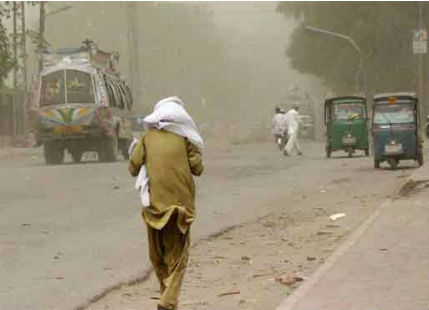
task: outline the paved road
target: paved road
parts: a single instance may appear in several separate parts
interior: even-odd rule
[[[74,309],[109,287],[140,277],[148,270],[149,264],[146,249],[145,229],[140,218],[137,195],[133,190],[133,180],[127,175],[126,162],[103,164],[94,162],[56,166],[45,166],[40,157],[20,157],[14,160],[0,161],[1,180],[0,187],[0,309]],[[353,200],[388,195],[411,170],[373,170],[371,158],[336,158],[328,160],[323,157],[323,146],[316,144],[303,144],[307,154],[302,158],[284,158],[270,143],[217,147],[208,146],[205,175],[197,181],[198,189],[198,218],[192,232],[194,240],[213,234],[227,227],[249,221],[271,212],[277,208],[286,208],[294,213],[294,201],[313,196],[312,204],[317,206],[317,199],[330,199],[335,196],[337,204],[330,211],[345,210],[349,205],[348,216],[364,212],[354,207]]]

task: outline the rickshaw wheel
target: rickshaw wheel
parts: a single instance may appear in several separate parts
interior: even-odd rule
[[[366,149],[365,150],[365,156],[369,156],[369,148],[368,148]]]
[[[351,158],[353,157],[353,149],[350,148],[348,151],[348,157]]]
[[[329,158],[331,157],[331,150],[328,148],[326,148],[326,157]]]
[[[388,160],[389,166],[390,164],[391,169],[396,170],[398,165],[398,160],[394,158],[389,158]]]
[[[379,169],[380,167],[380,162],[379,161],[374,159],[374,168]]]
[[[423,158],[423,154],[421,150],[420,149],[418,156],[417,161],[420,167],[421,166],[422,166],[424,162]]]

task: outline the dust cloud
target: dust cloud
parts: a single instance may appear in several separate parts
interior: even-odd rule
[[[296,22],[275,11],[277,2],[206,3],[198,2],[183,3],[145,2],[48,2],[45,37],[53,49],[78,46],[84,39],[89,38],[96,42],[101,49],[119,51],[121,75],[131,83],[135,100],[134,110],[138,114],[147,114],[155,102],[161,98],[175,94],[183,98],[205,137],[225,138],[240,141],[266,138],[269,133],[269,124],[275,105],[288,106],[286,95],[289,89],[298,86],[309,92],[316,102],[324,95],[325,90],[318,79],[295,72],[291,68],[284,53]],[[72,6],[69,10],[56,14],[48,14],[65,6]],[[37,10],[33,9],[33,27],[37,29]],[[135,77],[134,81],[130,81],[133,69]],[[129,35],[134,29],[134,37]]]

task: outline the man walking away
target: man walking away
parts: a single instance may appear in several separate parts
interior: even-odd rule
[[[277,143],[281,150],[283,149],[286,143],[285,142],[287,139],[286,135],[287,127],[286,121],[285,114],[284,110],[276,106],[275,110],[275,114],[272,119],[272,133],[274,136],[276,144]]]
[[[285,116],[287,124],[287,128],[289,139],[284,150],[284,155],[287,156],[294,150],[296,151],[298,155],[302,155],[303,153],[299,145],[298,139],[299,121],[300,123],[299,115],[298,110],[299,112],[299,106],[295,105],[292,109],[287,112]]]
[[[132,153],[129,164],[129,171],[134,177],[143,172],[143,184],[149,184],[147,191],[148,206],[143,208],[142,216],[147,225],[149,252],[150,259],[160,284],[161,295],[158,307],[159,310],[176,310],[178,306],[178,297],[188,261],[188,251],[190,243],[190,227],[195,217],[195,185],[192,175],[198,176],[202,174],[203,169],[202,158],[203,141],[198,132],[195,123],[186,111],[183,102],[177,97],[169,97],[158,102],[155,106],[153,113],[146,117],[143,122],[146,129],[144,136],[140,139]]]

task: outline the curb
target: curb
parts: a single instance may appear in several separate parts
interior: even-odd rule
[[[383,202],[350,236],[347,240],[338,247],[328,258],[323,264],[318,267],[312,275],[289,296],[275,309],[278,310],[292,310],[295,306],[319,281],[335,264],[345,253],[359,241],[362,236],[374,223],[380,215],[382,210],[390,206],[395,198],[398,197],[400,191],[409,181],[420,175],[420,171],[427,169],[426,164],[416,170],[397,187],[393,193],[392,197]]]

